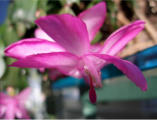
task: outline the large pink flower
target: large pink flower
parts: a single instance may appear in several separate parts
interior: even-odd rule
[[[0,95],[0,118],[10,119],[14,119],[15,117],[18,118],[23,118],[28,119],[29,117],[24,105],[30,93],[30,88],[26,88],[26,89],[21,92],[21,93],[17,95],[12,97],[5,94],[1,92]]]
[[[93,46],[90,45],[90,41],[94,38],[96,34],[102,25],[106,16],[106,5],[104,2],[100,2],[100,3],[85,11],[81,13],[78,17],[67,14],[57,15],[51,15],[39,18],[35,21],[38,26],[54,40],[57,42],[47,41],[43,39],[35,38],[26,39],[12,44],[5,50],[5,55],[18,59],[11,66],[19,67],[24,68],[24,67],[31,68],[56,68],[66,75],[72,76],[78,78],[83,77],[87,83],[89,83],[90,87],[89,96],[92,103],[96,103],[96,96],[95,92],[94,87],[100,87],[102,86],[100,74],[100,69],[105,65],[111,63],[115,65],[119,69],[133,82],[144,91],[147,89],[147,83],[143,75],[139,69],[129,61],[123,60],[115,56],[119,51],[123,49],[125,45],[137,35],[144,27],[144,21],[138,20],[133,23],[123,27],[111,34],[105,42],[103,46],[98,49],[98,45],[96,51],[93,51]]]

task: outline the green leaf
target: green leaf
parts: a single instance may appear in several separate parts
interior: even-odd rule
[[[59,14],[63,14],[67,13],[70,14],[75,15],[75,14],[72,9],[68,6],[66,6],[62,8],[59,12]]]
[[[42,9],[43,11],[47,12],[48,8],[48,0],[38,0],[38,9]]]
[[[38,1],[39,0],[15,0],[11,5],[9,11],[9,16],[11,16],[11,20],[15,23],[21,21],[25,23],[26,25],[27,23],[27,27],[31,27],[29,26],[31,22],[32,24],[36,18],[35,15],[37,9]]]
[[[102,37],[102,33],[99,31],[96,35],[94,39],[95,40],[92,40],[91,44],[94,44],[100,41]]]
[[[18,37],[22,37],[25,33],[26,31],[26,27],[24,23],[22,22],[17,22],[16,25],[16,29]]]
[[[110,24],[114,27],[112,28],[117,29],[117,21],[116,14],[118,9],[117,8],[117,7],[113,1],[108,1],[110,0],[106,1],[107,5],[107,11],[108,9],[107,14],[108,19],[109,17]]]
[[[0,31],[1,35],[0,36],[0,40],[4,42],[2,43],[6,46],[7,46],[12,43],[18,40],[19,40],[19,38],[13,25],[11,24],[10,23],[9,19],[8,22],[7,20],[5,24],[2,24],[4,25],[0,27]]]
[[[80,0],[60,0],[60,2],[62,5],[63,6],[68,5],[66,4],[70,5],[74,3],[79,4],[80,2]]]
[[[7,69],[4,75],[0,80],[1,85],[1,89],[3,89],[7,87],[8,86],[14,86],[12,87],[22,89],[24,88],[28,85],[27,83],[26,74],[24,74],[22,73],[22,69],[13,67],[7,67]],[[6,59],[7,65],[12,63],[14,60],[9,58]]]

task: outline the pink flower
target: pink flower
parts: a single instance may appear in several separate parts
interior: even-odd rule
[[[33,38],[27,39],[14,43],[7,48],[6,47],[5,54],[18,60],[11,65],[17,67],[25,68],[23,67],[32,68],[56,68],[66,75],[72,76],[78,78],[83,77],[90,86],[89,97],[92,103],[96,103],[96,95],[94,87],[101,87],[102,85],[101,81],[100,72],[101,68],[105,65],[111,63],[113,64],[119,69],[134,83],[144,91],[147,89],[147,83],[143,75],[139,69],[129,61],[123,60],[115,56],[119,51],[123,49],[125,45],[137,35],[144,27],[144,22],[140,20],[133,22],[133,23],[123,27],[116,31],[108,37],[103,46],[96,50],[98,51],[93,51],[93,46],[90,45],[90,41],[93,39],[103,23],[106,15],[106,5],[104,2],[100,2],[100,3],[87,10],[83,12],[77,17],[68,14],[56,15],[51,15],[39,18],[35,21],[38,26],[52,38],[57,42],[46,41],[42,39],[37,38]]]
[[[1,92],[0,95],[0,118],[10,119],[14,119],[15,117],[18,118],[23,118],[28,119],[29,117],[27,111],[25,109],[24,105],[30,93],[30,88],[26,88],[26,89],[21,92],[21,93],[17,95],[12,97],[13,96],[9,96]]]

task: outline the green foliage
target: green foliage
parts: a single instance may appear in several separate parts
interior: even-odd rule
[[[4,23],[6,24],[3,24],[0,28],[0,32],[1,34],[0,39],[4,44],[6,46],[18,40],[19,39],[16,31],[15,30],[14,26],[11,24],[9,20],[8,20]]]
[[[98,43],[101,39],[102,37],[102,33],[99,31],[96,35],[94,39],[95,40],[92,40],[91,44],[93,44]]]
[[[117,18],[116,17],[117,7],[114,2],[113,0],[108,0],[106,1],[107,7],[107,17],[109,18],[110,22],[110,24],[115,28],[113,29],[117,29]]]
[[[38,0],[15,0],[13,4],[11,4],[9,11],[9,15],[13,23],[16,23],[20,21],[24,22],[28,24],[33,23],[33,22],[35,19],[35,14],[37,7]]]

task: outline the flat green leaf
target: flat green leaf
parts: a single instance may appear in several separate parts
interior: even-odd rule
[[[4,25],[0,27],[0,31],[1,35],[0,36],[0,40],[4,42],[2,43],[6,46],[7,46],[12,43],[18,40],[19,40],[19,38],[14,27],[10,22],[8,19],[8,22],[7,20],[5,24],[2,24]]]
[[[75,14],[72,9],[68,6],[66,6],[62,8],[59,12],[59,14],[63,14],[67,13],[70,14],[75,15]]]
[[[11,5],[10,9],[9,10],[10,15],[13,22],[15,23],[21,21],[25,22],[25,24],[33,23],[36,18],[35,15],[37,9],[38,1],[39,0],[15,0]]]
[[[92,40],[91,44],[94,44],[100,41],[102,37],[102,33],[99,31],[96,35],[94,39],[95,40]]]

